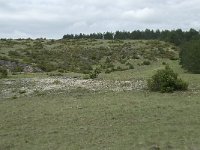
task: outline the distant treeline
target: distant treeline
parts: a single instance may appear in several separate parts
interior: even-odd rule
[[[109,32],[101,33],[83,34],[84,33],[76,34],[67,34],[63,36],[63,39],[80,39],[84,38],[91,39],[98,39],[113,40],[111,39],[125,40],[129,39],[136,40],[162,40],[168,42],[174,43],[175,45],[179,45],[184,42],[197,39],[200,39],[200,32],[194,29],[190,29],[189,31],[184,31],[180,29],[174,30],[161,30],[163,31],[157,30],[156,31],[147,29],[144,31],[142,31],[138,30],[130,32],[128,31],[123,31]]]

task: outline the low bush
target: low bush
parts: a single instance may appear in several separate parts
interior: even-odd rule
[[[126,67],[127,65],[129,69],[134,69],[134,68],[133,64],[132,64],[128,62],[127,64],[126,62]]]
[[[90,79],[94,79],[98,77],[98,76],[101,72],[99,68],[97,68],[89,74]]]
[[[13,72],[23,72],[23,67],[19,66],[17,66],[13,68],[12,71]]]
[[[114,71],[110,68],[106,69],[105,72],[107,74],[109,74]]]
[[[165,69],[159,70],[158,70],[156,74],[152,76],[152,78],[148,80],[148,86],[149,90],[154,91],[159,91],[164,93],[168,92],[179,91],[187,90],[188,88],[188,83],[179,78],[178,79],[178,74],[173,71],[169,66],[166,66]]]
[[[144,65],[150,65],[151,64],[150,61],[146,60],[141,64]]]
[[[2,78],[6,78],[8,74],[8,73],[6,69],[0,67],[0,80]]]
[[[140,59],[139,55],[133,55],[132,58],[135,59]]]
[[[58,69],[58,72],[61,73],[65,73],[65,70],[63,69]]]
[[[120,63],[123,64],[124,64],[128,61],[125,59],[120,59]]]
[[[129,69],[134,69],[134,67],[131,63],[129,66]]]
[[[124,69],[120,66],[116,66],[118,67],[114,70],[117,71],[122,71]]]
[[[26,90],[21,90],[20,89],[19,94],[25,94],[26,92]]]

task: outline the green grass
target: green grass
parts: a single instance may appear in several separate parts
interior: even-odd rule
[[[135,60],[134,65],[134,69],[129,70],[125,71],[119,71],[113,72],[109,74],[102,74],[101,73],[100,78],[104,78],[112,80],[123,80],[140,79],[147,79],[151,77],[157,70],[162,69],[165,67],[162,63],[164,61],[170,65],[173,69],[178,71],[178,73],[184,73],[183,71],[185,70],[181,69],[178,61],[173,61],[166,59],[161,59],[161,60],[153,62],[149,65],[146,66],[146,65],[139,66],[136,64],[141,62],[141,60]]]
[[[47,77],[49,76],[45,73],[16,73],[16,75],[11,75],[11,74],[7,77],[11,79],[24,78],[29,78],[42,77]]]
[[[60,94],[56,94],[30,97],[25,97],[18,99],[0,100],[0,116],[1,120],[0,133],[0,149],[18,149],[22,150],[29,149],[82,149],[149,149],[157,146],[161,149],[172,149],[179,150],[196,149],[200,147],[200,128],[199,111],[200,103],[199,98],[200,94],[195,94],[190,91],[183,93],[166,94],[143,92],[122,92],[116,93],[112,92],[104,93],[95,93],[80,89]]]

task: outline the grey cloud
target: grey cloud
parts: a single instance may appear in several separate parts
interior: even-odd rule
[[[60,38],[67,33],[81,33],[99,32],[121,30],[133,30],[150,28],[151,29],[173,29],[180,28],[185,29],[194,28],[198,29],[200,22],[199,18],[200,16],[200,1],[198,0],[147,0],[72,0],[21,0],[0,0],[0,38],[9,37],[13,38],[22,37],[34,37]]]

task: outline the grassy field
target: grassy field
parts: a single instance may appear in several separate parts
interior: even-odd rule
[[[146,91],[140,92],[128,91],[130,92],[93,92],[85,90],[74,90],[69,92],[30,97],[24,97],[12,100],[1,100],[0,105],[1,124],[0,129],[0,149],[18,149],[22,150],[29,149],[112,149],[172,149],[179,150],[198,149],[200,146],[200,119],[199,110],[200,104],[199,99],[200,93],[190,92],[183,93],[179,92],[171,94],[150,93]]]
[[[200,116],[199,112],[200,106],[200,75],[196,74],[191,74],[182,69],[178,60],[171,60],[168,58],[157,57],[157,61],[151,61],[151,65],[140,65],[146,58],[137,59],[126,59],[126,61],[134,65],[134,69],[130,69],[122,71],[114,71],[110,73],[101,72],[97,79],[84,79],[87,74],[68,72],[64,73],[56,77],[57,71],[48,73],[25,73],[9,74],[8,79],[0,79],[0,150],[16,150],[39,149],[44,150],[49,149],[68,150],[86,149],[84,150],[108,149],[115,150],[119,149],[132,150],[197,150],[200,146]],[[150,92],[146,89],[145,82],[149,78],[159,69],[164,68],[163,62],[169,64],[173,70],[179,74],[181,78],[189,83],[189,90],[184,92],[164,93]],[[97,40],[92,42],[90,47],[117,45],[121,42],[115,43],[107,41],[99,41]],[[150,44],[146,41],[125,41],[124,43],[131,43],[140,50],[142,43],[144,47],[153,46],[151,40]],[[10,50],[14,51],[17,44],[12,48],[4,43],[1,54],[7,56]],[[54,47],[59,46],[59,43],[49,44],[50,41],[44,41],[46,49],[50,49],[55,50]],[[17,46],[19,47],[25,44],[24,48],[30,47],[34,45],[34,41],[28,42],[24,41]],[[141,82],[142,86],[138,88],[130,88],[137,81]],[[124,66],[118,62],[112,62],[115,66],[120,65]],[[82,40],[77,43],[86,46]],[[68,41],[68,45],[73,44],[73,41]],[[171,46],[165,48],[171,50]],[[149,54],[147,49],[145,55]],[[10,97],[3,97],[7,94]],[[166,46],[166,42],[161,44]],[[55,76],[50,76],[50,74],[55,74]],[[100,62],[104,60],[103,56]]]

